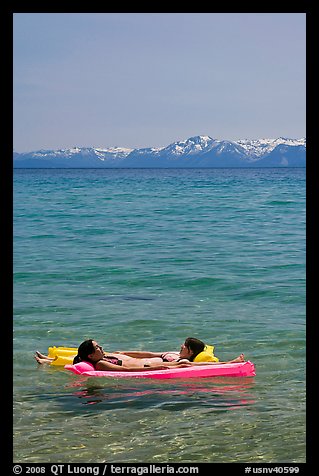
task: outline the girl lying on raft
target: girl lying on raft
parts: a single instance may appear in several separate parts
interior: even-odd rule
[[[173,367],[185,367],[199,365],[208,365],[244,362],[244,354],[240,354],[237,358],[227,362],[219,362],[217,358],[213,361],[206,361],[194,362],[195,357],[205,349],[205,344],[200,340],[193,338],[187,338],[181,348],[179,353],[175,352],[157,353],[159,352],[127,351],[111,353],[105,353],[102,347],[95,341],[91,339],[85,341],[79,346],[77,356],[73,359],[73,364],[83,361],[89,362],[94,365],[95,370],[122,371],[145,371],[145,366],[152,370],[164,370]],[[39,364],[51,363],[54,359],[47,356],[37,351],[35,357]]]

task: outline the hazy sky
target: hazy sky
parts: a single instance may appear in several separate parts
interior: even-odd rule
[[[305,45],[306,14],[302,13],[40,13],[15,13],[14,19],[14,147],[17,152],[85,146],[107,147],[118,146],[137,148],[165,146],[176,140],[182,140],[195,135],[208,135],[216,139],[265,138],[287,137],[298,138],[305,136]]]

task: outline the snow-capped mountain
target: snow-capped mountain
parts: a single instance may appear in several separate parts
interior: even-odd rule
[[[242,139],[235,142],[243,147],[251,157],[257,159],[273,151],[278,145],[299,146],[306,146],[306,138],[297,139],[293,139],[280,137],[276,139],[262,139],[256,140]]]
[[[195,136],[183,141],[175,142],[164,148],[160,150],[160,155],[164,155],[164,154],[178,157],[184,155],[192,155],[196,154],[201,153],[206,150],[206,151],[210,150],[215,142],[215,140],[208,136]]]
[[[60,167],[67,168],[83,167],[87,168],[126,167],[231,167],[306,167],[306,142],[305,138],[299,139],[280,138],[274,139],[241,139],[236,141],[220,140],[214,139],[209,136],[203,135],[191,137],[185,140],[177,141],[165,147],[133,149],[120,147],[98,148],[92,147],[51,150],[42,150],[25,153],[14,153],[14,168],[56,168]]]

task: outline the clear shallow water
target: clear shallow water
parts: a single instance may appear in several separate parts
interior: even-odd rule
[[[14,177],[14,462],[305,462],[305,173],[304,169],[198,170],[15,170]],[[127,380],[82,379],[53,367],[38,367],[32,356],[36,349],[45,352],[50,345],[76,346],[86,338],[95,338],[108,350],[138,349],[162,351],[177,349],[187,336],[195,336],[215,346],[215,352],[222,361],[243,353],[256,364],[257,377],[248,379],[213,379],[159,382]]]

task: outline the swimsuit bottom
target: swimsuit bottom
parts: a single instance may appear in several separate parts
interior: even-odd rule
[[[163,362],[167,362],[178,361],[179,357],[179,353],[167,352],[165,354],[164,352],[161,356]]]

